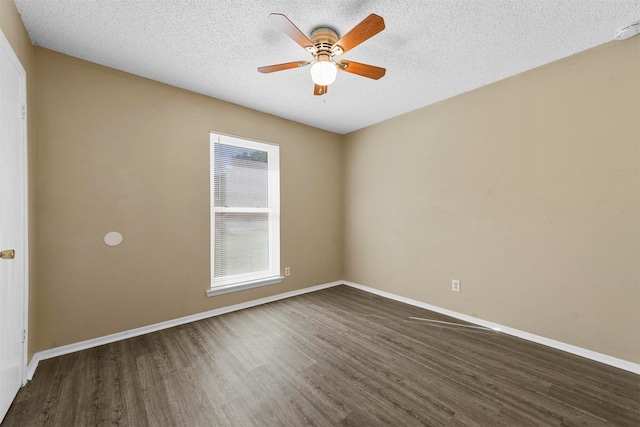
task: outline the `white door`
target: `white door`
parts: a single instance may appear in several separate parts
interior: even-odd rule
[[[0,421],[3,419],[23,381],[25,365],[24,343],[26,280],[27,255],[26,250],[26,141],[26,132],[23,110],[25,91],[25,72],[3,34],[0,31]]]

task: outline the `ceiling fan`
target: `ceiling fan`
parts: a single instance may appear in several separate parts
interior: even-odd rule
[[[335,81],[337,70],[344,71],[377,80],[385,75],[387,69],[353,61],[345,60],[335,61],[334,57],[345,53],[382,31],[385,27],[383,18],[375,14],[371,14],[341,38],[333,28],[323,26],[314,29],[308,37],[297,28],[284,14],[273,13],[268,16],[274,25],[307,51],[313,56],[313,61],[297,61],[261,67],[257,68],[260,73],[268,73],[307,66],[311,64],[311,73],[314,84],[314,95],[326,95],[328,85]]]

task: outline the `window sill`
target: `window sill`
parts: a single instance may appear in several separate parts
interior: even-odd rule
[[[279,283],[284,281],[284,276],[273,276],[255,280],[249,281],[220,286],[213,288],[207,291],[207,296],[210,297],[243,290]]]

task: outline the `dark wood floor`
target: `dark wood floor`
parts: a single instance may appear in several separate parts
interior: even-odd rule
[[[404,426],[561,426],[578,425],[601,426],[640,426],[640,376],[496,332],[409,319],[413,317],[459,322],[450,318],[344,286],[339,286],[40,362],[33,380],[20,391],[2,426],[92,426],[97,425],[164,426],[370,426],[381,425]]]

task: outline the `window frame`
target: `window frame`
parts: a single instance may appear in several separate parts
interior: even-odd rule
[[[211,270],[210,283],[210,288],[207,292],[208,297],[282,282],[284,278],[280,273],[280,186],[279,149],[278,145],[227,135],[218,132],[210,131],[210,266]],[[222,213],[268,213],[269,251],[269,269],[258,272],[245,273],[219,278],[214,278],[215,266],[215,215]],[[215,143],[253,150],[267,152],[268,187],[268,208],[225,207],[215,206],[216,195],[215,180]]]

